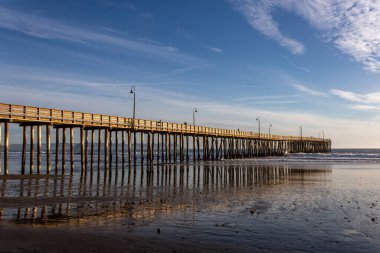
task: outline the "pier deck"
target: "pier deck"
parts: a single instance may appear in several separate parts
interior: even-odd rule
[[[15,123],[23,128],[22,174],[25,174],[27,142],[29,132],[30,173],[34,173],[34,154],[37,153],[37,173],[41,173],[42,127],[45,126],[46,162],[46,173],[50,173],[51,163],[50,131],[51,126],[56,129],[55,138],[55,161],[56,173],[58,173],[59,161],[59,150],[61,141],[61,171],[63,175],[66,170],[66,148],[67,136],[66,129],[70,129],[69,134],[71,174],[74,170],[74,150],[75,138],[74,129],[79,129],[80,133],[81,155],[81,169],[86,170],[89,162],[93,166],[94,161],[95,139],[97,143],[98,167],[103,159],[105,167],[112,167],[114,155],[118,164],[120,149],[119,137],[121,141],[121,148],[122,164],[136,162],[138,152],[141,162],[166,162],[227,159],[258,157],[274,155],[281,155],[287,152],[329,152],[331,148],[331,140],[311,137],[271,135],[260,133],[193,125],[106,115],[11,104],[0,104],[0,145],[1,141],[1,128],[4,123],[4,159],[4,174],[8,174],[9,132],[10,124]],[[34,143],[35,128],[37,132],[37,144]],[[138,135],[141,139],[137,142]],[[89,155],[89,144],[91,149]],[[94,136],[97,130],[97,137]],[[30,131],[26,131],[29,126]]]

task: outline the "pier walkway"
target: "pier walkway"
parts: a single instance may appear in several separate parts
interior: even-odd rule
[[[0,174],[8,175],[9,171],[8,161],[9,155],[10,124],[18,124],[22,129],[22,136],[21,175],[26,173],[26,161],[29,160],[29,173],[41,173],[43,148],[46,168],[44,172],[50,173],[53,166],[56,173],[66,174],[66,162],[70,164],[70,168],[67,172],[74,173],[75,154],[80,153],[81,171],[86,171],[87,167],[97,165],[98,169],[103,163],[105,169],[112,168],[112,164],[136,164],[137,160],[142,163],[160,163],[185,162],[203,160],[235,159],[240,158],[263,157],[295,152],[331,152],[331,140],[311,137],[271,135],[251,132],[174,123],[89,113],[0,103],[0,149],[2,146],[4,155],[0,162]],[[51,126],[55,131],[55,147],[52,153],[51,140]],[[51,154],[55,154],[55,164],[51,163]],[[77,142],[80,146],[79,151],[75,149]],[[79,130],[79,141],[75,141],[77,134]],[[42,147],[42,138],[44,134],[44,147]],[[4,129],[3,139],[1,135],[3,125]],[[28,152],[30,158],[26,158]]]

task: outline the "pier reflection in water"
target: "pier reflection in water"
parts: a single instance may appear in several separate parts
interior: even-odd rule
[[[1,196],[0,211],[1,219],[18,223],[46,224],[54,225],[74,223],[76,224],[113,219],[124,217],[134,219],[147,219],[180,212],[195,211],[201,205],[222,205],[238,196],[250,200],[257,194],[257,189],[270,191],[273,186],[278,184],[285,185],[301,181],[306,182],[323,182],[330,179],[331,169],[323,167],[313,168],[297,168],[285,164],[273,165],[228,164],[221,162],[190,165],[164,165],[122,168],[111,170],[92,170],[85,174],[68,176],[46,175],[5,176],[0,179],[0,192]]]

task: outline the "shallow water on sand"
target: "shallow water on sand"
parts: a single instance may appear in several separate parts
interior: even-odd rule
[[[6,234],[10,224],[14,231],[31,228],[40,231],[54,229],[71,233],[82,231],[110,238],[111,242],[120,238],[140,238],[131,241],[141,250],[159,247],[165,251],[182,251],[201,250],[213,252],[291,251],[312,252],[378,252],[380,248],[380,163],[375,159],[371,160],[356,158],[364,155],[344,151],[341,156],[355,157],[354,161],[348,159],[343,162],[335,159],[326,159],[326,155],[291,155],[287,157],[261,160],[236,160],[180,165],[161,165],[112,168],[106,171],[95,168],[84,174],[77,173],[72,176],[0,176],[0,209],[1,215],[0,234]],[[8,240],[8,249],[13,247]]]

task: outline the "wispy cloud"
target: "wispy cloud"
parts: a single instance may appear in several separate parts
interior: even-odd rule
[[[365,94],[360,94],[348,91],[345,91],[337,89],[333,89],[332,88],[331,93],[343,99],[353,102],[355,102],[367,104],[379,104],[380,106],[380,92],[377,92]]]
[[[305,67],[295,64],[291,62],[289,63],[290,65],[291,66],[298,69],[308,73],[311,73],[311,70]]]
[[[270,13],[273,3],[270,1],[261,1],[239,0],[230,0],[236,10],[242,13],[246,20],[251,26],[265,35],[270,38],[278,42],[281,46],[285,47],[293,53],[299,55],[304,53],[305,49],[302,43],[298,41],[287,36],[281,32],[276,21],[272,17]]]
[[[366,105],[351,105],[350,107],[353,109],[363,111],[380,111],[380,106]]]
[[[199,61],[193,57],[181,52],[180,50],[172,46],[158,44],[124,37],[112,36],[108,34],[93,31],[75,26],[70,25],[54,20],[40,17],[0,7],[0,28],[16,31],[34,37],[43,39],[64,41],[99,48],[97,49],[107,50],[110,46],[114,49],[117,48],[130,51],[131,52],[153,56],[157,59],[182,63],[193,63]]]
[[[164,73],[155,74],[146,76],[144,79],[149,79],[174,76],[175,75],[187,72],[192,71],[203,68],[209,67],[209,65],[205,64],[201,64],[203,65],[188,66],[190,67],[181,68],[172,70],[168,72]]]
[[[291,83],[290,85],[298,90],[314,96],[328,97],[326,96],[329,96],[325,93],[315,90],[312,89],[304,85],[295,83]]]
[[[234,99],[237,101],[249,101],[266,100],[275,100],[279,99],[300,97],[300,95],[275,95],[271,96],[258,96],[242,97]]]
[[[281,45],[289,49],[292,53],[301,54],[305,51],[302,44],[294,39],[284,35],[280,30],[277,23],[273,18],[273,9],[280,8],[293,12],[307,20],[315,29],[322,32],[324,38],[345,54],[350,56],[359,63],[363,64],[365,69],[374,72],[380,72],[380,52],[379,48],[380,40],[380,9],[379,2],[375,0],[347,0],[343,1],[333,0],[310,0],[306,1],[292,0],[230,0],[235,8],[241,12],[249,23],[256,29],[270,38],[275,40]]]
[[[221,53],[224,51],[221,49],[216,47],[212,47],[209,46],[205,47],[205,48],[213,52],[217,53]]]

